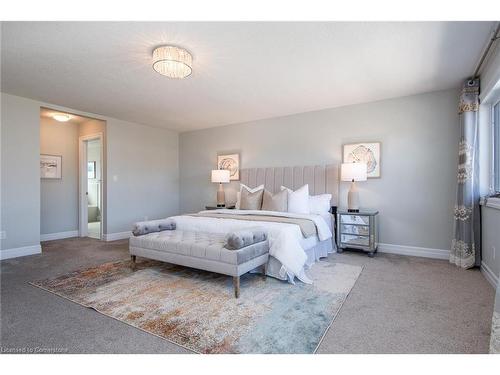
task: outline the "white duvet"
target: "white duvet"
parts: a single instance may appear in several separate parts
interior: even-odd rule
[[[268,231],[268,235],[270,246],[270,255],[276,258],[283,265],[280,272],[281,276],[288,275],[288,279],[293,281],[295,276],[304,283],[312,283],[305,273],[305,266],[307,258],[306,254],[300,243],[303,236],[299,226],[295,224],[260,221],[248,221],[232,219],[205,217],[196,217],[185,215],[172,217],[175,219],[177,229],[215,233],[228,233],[232,231],[258,226],[262,226]],[[298,214],[282,212],[254,210],[219,209],[221,210],[207,211],[212,214],[250,215],[270,215],[274,216],[309,219],[313,221],[317,228],[319,241],[323,241],[332,237],[331,231],[324,219],[320,215],[312,214]]]

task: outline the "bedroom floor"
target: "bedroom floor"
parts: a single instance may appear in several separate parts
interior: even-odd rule
[[[375,258],[369,258],[364,254],[347,252],[331,255],[328,261],[365,266],[361,275],[320,346],[317,353],[488,353],[494,291],[478,270],[462,270],[452,266],[446,261],[379,253]],[[42,243],[43,254],[1,261],[1,348],[57,348],[69,353],[185,353],[183,348],[74,303],[29,285],[29,281],[57,276],[74,270],[128,257],[128,240],[104,242],[89,238],[75,238]]]

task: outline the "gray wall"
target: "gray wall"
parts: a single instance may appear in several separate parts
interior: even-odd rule
[[[29,246],[38,245],[40,236],[40,174],[39,170],[40,138],[40,107],[35,101],[10,95],[1,94],[1,202],[2,230],[6,232],[7,237],[1,241],[1,248],[6,249]]]
[[[62,179],[41,179],[40,200],[40,234],[47,234],[78,230],[78,124],[70,122],[61,122],[48,118],[40,118],[40,153],[45,154],[58,155],[62,156]]]
[[[132,230],[130,225],[139,220],[161,218],[178,213],[179,207],[178,134],[168,130],[155,128],[118,120],[107,121],[107,153],[108,157],[107,174],[107,233],[114,233]]]
[[[133,222],[146,216],[154,218],[177,214],[179,197],[178,152],[178,134],[172,131],[150,127],[62,107],[50,104],[1,93],[1,219],[2,230],[6,231],[6,238],[1,241],[1,250],[38,245],[40,240],[40,185],[39,166],[40,144],[40,107],[47,107],[100,119],[106,121],[106,160],[108,164],[105,177],[109,182],[107,191],[110,198],[106,201],[107,217],[107,227],[105,233],[129,231]]]
[[[450,90],[300,114],[180,134],[180,212],[194,212],[215,201],[216,185],[210,183],[210,170],[216,166],[217,153],[240,152],[241,168],[326,164],[334,161],[341,162],[341,144],[360,141],[382,141],[381,178],[358,184],[360,192],[362,206],[380,209],[380,239],[382,243],[440,249],[449,249],[452,232],[452,208],[454,204],[457,161],[458,123],[457,106],[458,90]],[[349,183],[341,183],[339,203],[345,205]],[[226,186],[227,201],[234,201],[237,183]]]

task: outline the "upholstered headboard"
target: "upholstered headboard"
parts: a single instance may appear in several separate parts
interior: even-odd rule
[[[331,204],[336,206],[338,201],[339,187],[339,173],[337,164],[330,164],[323,166],[308,166],[286,167],[255,168],[243,169],[240,170],[240,182],[252,188],[264,184],[266,189],[273,192],[279,191],[282,185],[292,189],[296,189],[308,183],[310,195],[314,195],[327,193],[332,194],[332,199]]]

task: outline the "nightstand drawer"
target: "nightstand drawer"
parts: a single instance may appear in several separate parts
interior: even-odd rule
[[[370,245],[369,241],[369,237],[364,236],[352,235],[341,234],[341,243],[347,245],[351,244],[352,245],[368,246]]]
[[[370,223],[370,217],[368,216],[364,216],[353,214],[342,214],[341,216],[340,214],[340,219],[341,223],[347,224],[364,225],[369,225]]]
[[[341,226],[340,230],[342,234],[349,234],[358,235],[369,236],[369,226],[361,225],[341,224]]]

